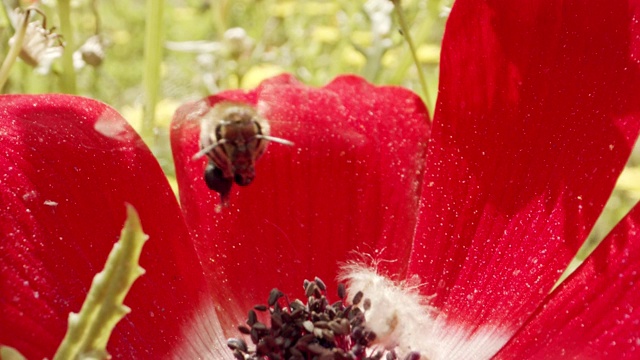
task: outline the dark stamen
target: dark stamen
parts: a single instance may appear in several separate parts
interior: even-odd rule
[[[325,283],[320,279],[321,278],[315,277],[314,281],[320,290],[324,292],[325,290],[326,292],[326,287]]]
[[[362,291],[358,291],[354,297],[353,296],[352,303],[354,305],[358,305],[362,299],[364,295]]]
[[[268,305],[270,306],[274,306],[274,305],[278,300],[280,298],[285,295],[277,289],[275,288],[271,290],[268,300]]]
[[[234,359],[251,360],[282,360],[286,359],[299,360],[311,359],[334,360],[351,360],[376,359],[397,360],[399,356],[393,351],[372,347],[377,335],[365,327],[365,312],[371,308],[371,301],[361,292],[356,293],[350,305],[346,300],[346,289],[343,283],[338,285],[337,293],[340,300],[331,304],[326,297],[327,288],[324,282],[317,277],[312,281],[305,280],[303,284],[307,303],[297,300],[290,302],[282,292],[274,288],[269,295],[267,305],[257,304],[248,313],[247,326],[241,324],[238,328],[241,333],[249,336],[255,347],[251,351],[243,339],[229,339],[227,345],[233,352]],[[257,311],[269,314],[270,326],[259,321]],[[411,352],[403,360],[419,360],[419,353]],[[362,309],[356,305],[362,303]]]
[[[254,306],[254,308],[255,310],[263,312],[268,310],[268,309],[267,305],[262,304],[258,304]]]
[[[338,284],[338,297],[342,300],[344,300],[346,297],[346,288],[344,284],[343,283],[339,283],[341,284]]]
[[[405,356],[404,360],[419,360],[421,357],[419,353],[417,352],[411,352]]]
[[[246,353],[248,350],[247,345],[244,340],[240,339],[236,339],[232,338],[227,341],[227,345],[230,349],[234,350],[238,350]]]
[[[366,311],[370,309],[371,307],[371,300],[367,298],[365,298],[363,304],[363,309]]]
[[[253,310],[249,310],[248,314],[247,325],[251,326],[252,327],[257,321],[257,315],[255,311]]]

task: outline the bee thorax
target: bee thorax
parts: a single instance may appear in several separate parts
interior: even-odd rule
[[[255,163],[265,152],[268,142],[273,141],[288,145],[293,145],[290,141],[270,136],[270,127],[268,121],[259,115],[255,107],[245,104],[224,101],[216,104],[201,118],[200,133],[200,151],[194,155],[194,159],[207,155],[210,163],[205,172],[205,181],[209,188],[219,193],[223,201],[227,200],[233,182],[241,186],[249,185],[255,177]]]

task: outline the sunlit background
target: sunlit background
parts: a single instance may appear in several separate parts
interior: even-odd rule
[[[392,2],[388,0],[291,1],[275,0],[180,0],[160,1],[125,0],[27,1],[4,0],[0,23],[0,55],[6,59],[17,24],[13,9],[37,6],[46,16],[46,28],[55,33],[63,32],[67,55],[72,54],[75,92],[107,103],[119,110],[143,136],[158,158],[170,180],[174,183],[168,136],[168,128],[173,112],[180,104],[226,89],[255,87],[263,79],[284,72],[292,73],[305,83],[321,86],[339,74],[350,73],[361,75],[373,83],[399,85],[415,90],[433,108],[437,91],[440,45],[446,20],[453,0],[402,0],[401,10],[414,43],[419,66],[425,75],[429,99],[421,86],[416,65]],[[19,59],[12,67],[2,93],[32,93],[69,92],[69,67],[65,67],[63,57],[35,67]],[[595,228],[577,258],[583,259],[640,197],[640,154],[636,150]],[[65,27],[63,6],[69,3],[69,23]],[[45,18],[36,12],[29,20],[41,23]]]

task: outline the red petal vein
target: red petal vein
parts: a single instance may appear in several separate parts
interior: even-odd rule
[[[426,284],[421,290],[426,294],[435,294],[434,303],[447,317],[447,321],[462,323],[470,331],[481,325],[493,326],[508,334],[513,332],[540,303],[586,237],[609,195],[637,137],[640,124],[640,83],[638,54],[640,29],[637,24],[640,10],[630,2],[536,1],[505,1],[461,0],[456,2],[447,25],[443,46],[440,90],[422,197],[421,217],[418,224],[415,248],[410,265],[411,272],[420,275]]]
[[[588,259],[557,289],[546,300],[542,307],[537,310],[506,347],[497,355],[497,359],[555,359],[560,356],[566,358],[637,359],[640,354],[640,293],[637,289],[640,282],[640,212],[640,206],[636,206],[600,245]]]
[[[329,283],[335,280],[340,262],[356,258],[358,253],[367,253],[379,258],[395,260],[383,265],[390,273],[403,274],[409,254],[415,221],[420,176],[424,167],[424,155],[429,132],[427,111],[418,97],[406,90],[395,87],[375,87],[356,77],[339,77],[324,88],[308,88],[289,76],[280,76],[267,81],[250,93],[228,92],[209,98],[210,105],[223,100],[239,101],[257,105],[259,112],[271,122],[271,135],[294,141],[293,147],[272,143],[257,164],[256,180],[244,189],[234,185],[231,195],[231,206],[216,214],[217,194],[207,188],[202,178],[205,160],[192,161],[191,157],[198,151],[199,104],[184,105],[174,117],[172,140],[181,201],[187,222],[196,238],[196,245],[209,277],[226,309],[245,309],[257,302],[264,302],[271,288],[276,287],[290,294],[302,296],[302,280],[319,276]],[[238,319],[232,318],[228,322],[237,324]]]

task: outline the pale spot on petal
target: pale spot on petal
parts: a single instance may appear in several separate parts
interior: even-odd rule
[[[128,127],[126,122],[119,119],[118,115],[111,111],[104,111],[96,121],[94,126],[95,131],[107,137],[126,142],[131,141],[135,135],[135,132]],[[114,121],[114,117],[118,117],[116,121]]]

